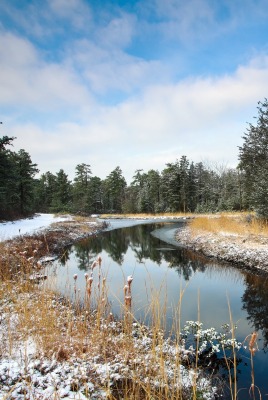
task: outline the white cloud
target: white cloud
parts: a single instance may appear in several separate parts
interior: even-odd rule
[[[52,63],[45,63],[30,42],[8,33],[0,35],[0,67],[1,71],[0,78],[0,84],[1,88],[0,95],[0,103],[7,105],[12,103],[12,106],[25,106],[47,110],[51,110],[51,108],[60,108],[64,106],[81,107],[85,104],[91,104],[91,98],[88,93],[79,81],[79,79],[72,70],[63,65]]]
[[[174,81],[172,75],[179,64],[173,65],[168,58],[161,60],[162,54],[156,59],[134,56],[127,51],[137,36],[140,42],[146,28],[150,34],[149,44],[155,32],[161,33],[161,47],[167,38],[178,38],[188,44],[188,39],[218,34],[237,22],[231,2],[227,3],[227,17],[218,24],[218,10],[211,8],[205,0],[177,1],[154,0],[142,3],[144,10],[140,10],[143,19],[118,9],[113,15],[110,8],[104,10],[105,16],[98,25],[87,3],[81,0],[49,0],[38,14],[33,1],[28,22],[25,14],[20,18],[18,11],[14,18],[27,31],[42,38],[42,31],[51,38],[56,31],[61,33],[54,38],[56,43],[65,27],[71,25],[65,39],[56,50],[52,47],[40,49],[35,42],[13,33],[0,31],[0,104],[6,113],[1,116],[5,123],[5,134],[17,137],[15,148],[23,148],[31,154],[33,161],[38,163],[41,172],[50,171],[55,172],[62,168],[73,178],[76,164],[83,162],[91,164],[93,173],[104,178],[119,164],[129,180],[137,168],[162,170],[166,162],[171,162],[183,155],[194,161],[227,159],[233,166],[237,158],[237,147],[246,128],[246,121],[251,120],[256,111],[257,101],[268,95],[268,58],[266,54],[256,57],[247,64],[238,66],[235,72],[222,75],[193,76],[190,69],[188,75]],[[153,17],[157,15],[157,20],[146,18],[149,7],[155,8]],[[88,34],[75,36],[71,34],[80,30]],[[243,19],[243,10],[236,18]],[[35,20],[31,32],[30,22]],[[51,26],[46,25],[51,17]],[[46,125],[41,124],[47,118]]]
[[[128,14],[122,12],[120,16],[112,18],[107,21],[106,25],[98,29],[95,36],[99,45],[102,47],[111,48],[124,48],[131,43],[131,41],[135,33],[136,28],[137,30],[136,23],[137,23],[135,15]]]
[[[156,81],[160,82],[167,81],[169,77],[169,70],[164,64],[157,60],[148,61],[128,54],[116,46],[107,48],[96,44],[92,41],[83,39],[74,43],[69,48],[66,54],[65,64],[70,65],[73,70],[78,70],[91,91],[101,95],[112,92],[121,92],[124,94],[129,94],[133,91],[140,91],[144,86]]]
[[[268,58],[254,59],[249,65],[239,67],[234,74],[216,78],[202,78],[188,79],[173,85],[159,85],[146,88],[143,95],[126,101],[122,104],[117,106],[95,108],[95,114],[83,122],[71,122],[66,115],[65,121],[48,131],[36,126],[12,126],[11,134],[18,137],[16,146],[25,148],[43,172],[50,170],[54,172],[62,168],[73,178],[76,164],[83,162],[90,163],[94,174],[104,178],[118,165],[122,168],[124,174],[129,181],[138,167],[147,170],[152,168],[162,170],[167,162],[172,162],[184,155],[196,162],[206,159],[216,162],[227,162],[234,167],[237,162],[237,148],[241,143],[241,137],[246,128],[246,121],[251,120],[256,113],[257,102],[266,96],[268,89]]]
[[[90,8],[85,1],[79,0],[48,0],[48,4],[50,9],[57,18],[68,20],[74,28],[83,30],[89,27],[92,22],[92,16]]]
[[[152,0],[146,3],[144,14],[146,20],[145,25],[149,24],[151,29],[153,29],[160,34],[163,39],[180,43],[189,47],[195,42],[199,43],[216,37],[220,34],[230,31],[235,25],[234,23],[236,14],[231,12],[232,10],[230,6],[227,2],[213,2],[206,0],[190,0],[186,1],[180,0]],[[220,18],[223,6],[225,8],[226,16],[223,20]],[[146,18],[146,14],[155,16],[154,19]],[[144,3],[141,0],[141,10]]]

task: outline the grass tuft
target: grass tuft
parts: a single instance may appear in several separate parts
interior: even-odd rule
[[[189,221],[190,228],[194,230],[201,230],[213,233],[220,233],[222,232],[237,235],[244,235],[244,234],[268,236],[268,226],[267,222],[257,219],[253,214],[239,213],[224,213],[217,215],[197,215]]]
[[[92,281],[93,274],[86,274],[86,301],[82,304],[76,284],[77,275],[73,275],[74,302],[69,301],[53,291],[45,281],[35,281],[30,279],[31,275],[42,267],[38,263],[38,257],[46,255],[57,238],[48,234],[44,237],[22,238],[15,243],[1,244],[0,272],[1,270],[0,305],[3,317],[1,322],[5,329],[5,335],[0,342],[0,355],[12,357],[20,350],[21,343],[34,343],[36,356],[41,360],[48,359],[63,363],[67,362],[75,364],[78,360],[89,361],[87,375],[77,381],[75,376],[71,386],[74,392],[88,382],[93,382],[95,386],[105,391],[108,399],[172,400],[201,399],[208,397],[208,387],[202,387],[204,375],[199,360],[203,335],[200,321],[194,325],[198,334],[194,351],[182,352],[184,341],[181,336],[180,316],[183,291],[175,311],[173,327],[170,337],[165,338],[165,313],[166,303],[162,304],[157,296],[152,296],[152,301],[149,307],[153,322],[150,329],[134,319],[132,312],[132,302],[136,301],[131,285],[134,277],[128,275],[126,282],[122,282],[125,297],[122,306],[122,320],[118,320],[110,313],[107,293],[106,276],[102,277],[102,261],[100,257],[91,265],[91,273],[95,267],[99,273],[96,282]],[[253,335],[248,343],[253,357],[256,340]],[[104,378],[96,372],[98,368],[108,367]],[[232,364],[226,356],[228,368],[236,368],[236,357]],[[47,372],[41,362],[37,367],[43,375]],[[235,400],[237,389],[235,385],[232,389],[232,395]],[[31,384],[28,370],[26,376],[29,388]],[[27,366],[27,353],[25,349],[25,365]],[[191,382],[189,383],[189,368],[191,372]],[[233,354],[237,350],[233,344]],[[188,387],[184,382],[187,376]],[[232,329],[232,339],[234,344],[234,335]],[[253,378],[250,387],[255,384]],[[58,398],[57,392],[54,398]]]

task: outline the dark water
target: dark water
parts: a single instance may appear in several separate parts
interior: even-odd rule
[[[167,330],[172,329],[174,318],[182,326],[187,320],[202,321],[204,329],[213,327],[220,332],[222,324],[230,322],[229,303],[233,322],[237,324],[236,337],[241,342],[254,331],[258,331],[258,344],[259,350],[254,357],[254,367],[255,383],[259,388],[264,399],[268,392],[267,374],[268,360],[268,278],[255,276],[235,268],[234,266],[215,262],[178,246],[173,235],[180,225],[175,223],[145,224],[111,230],[89,239],[84,240],[73,246],[67,251],[64,258],[53,266],[50,276],[50,283],[54,278],[57,288],[73,297],[74,293],[74,274],[78,274],[76,296],[83,300],[85,289],[85,273],[89,271],[91,264],[99,255],[102,257],[101,278],[105,277],[109,304],[114,314],[121,315],[124,298],[123,288],[128,275],[133,275],[132,292],[133,303],[132,308],[136,318],[149,324],[152,319],[151,308],[148,312],[148,306],[153,303],[155,307],[154,313],[158,312]],[[248,350],[239,350],[241,361],[238,367],[239,399],[250,399],[249,389],[251,381],[250,354]],[[94,268],[93,287],[98,294],[98,268]],[[177,310],[181,300],[181,311]]]

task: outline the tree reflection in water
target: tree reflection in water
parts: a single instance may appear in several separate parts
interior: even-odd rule
[[[264,350],[268,349],[268,278],[255,276],[242,271],[229,264],[218,263],[199,254],[163,241],[151,232],[166,226],[165,224],[147,224],[107,231],[99,235],[79,242],[65,252],[59,264],[68,266],[65,270],[67,280],[69,270],[72,274],[81,271],[87,272],[100,254],[104,261],[102,268],[104,276],[112,265],[109,275],[110,294],[109,301],[115,315],[121,315],[120,302],[124,304],[123,291],[127,276],[134,273],[134,281],[136,296],[133,302],[133,312],[138,320],[148,322],[151,318],[146,308],[151,303],[150,283],[163,303],[167,302],[168,306],[164,318],[166,318],[166,330],[171,329],[174,305],[178,304],[180,293],[180,284],[187,286],[187,290],[184,294],[181,318],[185,321],[196,318],[196,294],[200,289],[200,307],[203,311],[203,319],[207,327],[217,326],[228,321],[229,315],[225,310],[226,292],[230,297],[232,308],[233,320],[238,322],[239,340],[243,341],[250,331],[262,331]],[[260,388],[265,386],[266,376],[262,367],[267,361],[262,361],[263,351],[255,354],[255,362],[256,382]],[[247,387],[250,379],[250,366],[246,349],[243,358],[247,361],[240,364],[238,369],[244,372],[238,375],[241,389]],[[85,288],[84,274],[78,274],[78,282],[81,286],[81,294]],[[63,273],[59,273],[59,284],[65,292]],[[168,282],[168,291],[162,290],[163,283]],[[147,288],[148,275],[152,279]],[[176,225],[171,225],[171,231],[176,229]]]
[[[74,252],[80,270],[88,271],[92,263],[101,252],[105,251],[113,261],[123,266],[124,258],[129,246],[133,252],[138,263],[143,263],[147,260],[151,260],[160,265],[164,260],[168,263],[169,267],[175,269],[178,274],[187,280],[197,271],[204,272],[209,261],[202,256],[182,248],[177,248],[171,245],[163,246],[163,242],[149,233],[164,224],[146,224],[137,226],[134,228],[124,228],[112,230],[90,238],[82,240],[67,250],[61,260],[62,265],[66,264],[70,257],[70,253]]]
[[[261,277],[248,274],[246,277],[246,288],[242,298],[243,305],[243,309],[247,311],[248,315],[247,319],[250,321],[252,326],[255,331],[262,330],[263,342],[263,348],[267,353],[268,347],[268,277]]]
[[[186,249],[177,247],[163,243],[163,241],[151,235],[150,232],[163,226],[163,224],[147,224],[136,226],[135,229],[131,227],[112,230],[79,242],[66,251],[60,262],[63,266],[69,261],[70,253],[74,252],[77,261],[77,265],[80,270],[88,271],[92,263],[102,251],[106,252],[112,260],[121,266],[124,262],[124,257],[130,247],[138,263],[144,263],[148,260],[153,260],[158,266],[164,261],[168,263],[168,267],[176,271],[185,281],[189,281],[192,276],[197,272],[205,272],[208,267],[213,268],[213,261],[201,255]],[[243,309],[247,311],[248,315],[247,319],[251,322],[253,330],[261,330],[264,340],[264,348],[268,350],[268,278],[261,277],[250,274],[244,273],[246,289],[242,297]],[[222,264],[223,274],[228,274],[229,267],[225,268]]]

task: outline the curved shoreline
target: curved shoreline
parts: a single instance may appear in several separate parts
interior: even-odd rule
[[[175,237],[179,244],[187,248],[200,253],[206,256],[222,261],[235,264],[236,267],[256,274],[268,274],[268,239],[263,236],[244,234],[246,235],[237,235],[224,233],[222,232],[214,233],[198,230],[200,231],[193,230],[189,225],[177,230]]]
[[[207,257],[215,259],[222,262],[227,262],[235,265],[235,267],[258,275],[268,275],[268,238],[264,236],[250,234],[246,232],[242,235],[223,232],[214,233],[203,231],[197,231],[192,229],[187,223],[188,218],[179,217],[175,218],[162,217],[156,218],[129,218],[115,219],[115,224],[109,229],[115,229],[128,226],[145,223],[170,222],[179,222],[184,224],[174,232],[174,238],[171,240],[170,235],[166,241],[165,235],[153,234],[162,240],[179,247],[184,247],[188,249],[199,253]]]
[[[2,244],[8,255],[8,265],[14,255],[14,266],[22,259],[21,265],[27,267],[23,276],[19,271],[2,285],[3,294],[0,298],[1,323],[0,336],[0,397],[21,399],[32,396],[45,399],[59,398],[80,399],[109,399],[108,392],[115,396],[128,391],[127,382],[140,390],[144,387],[149,387],[152,393],[157,393],[159,398],[165,399],[166,388],[161,396],[159,382],[174,392],[176,399],[182,392],[185,398],[190,398],[196,388],[209,400],[215,399],[218,390],[213,381],[205,376],[201,367],[198,371],[191,368],[190,362],[193,352],[183,346],[179,347],[168,339],[164,339],[161,331],[150,329],[127,318],[128,310],[122,321],[117,321],[111,313],[106,315],[105,311],[83,309],[78,305],[66,302],[64,298],[52,292],[41,283],[40,287],[27,282],[28,272],[39,269],[38,259],[42,256],[54,255],[59,256],[64,248],[77,241],[105,230],[105,226],[94,221],[60,221],[34,235],[23,235]],[[161,375],[163,360],[165,360],[165,374]],[[147,375],[153,364],[155,371]],[[156,333],[159,337],[156,347],[155,341]],[[194,386],[192,382],[193,376],[196,376]],[[182,364],[183,359],[187,368]]]

